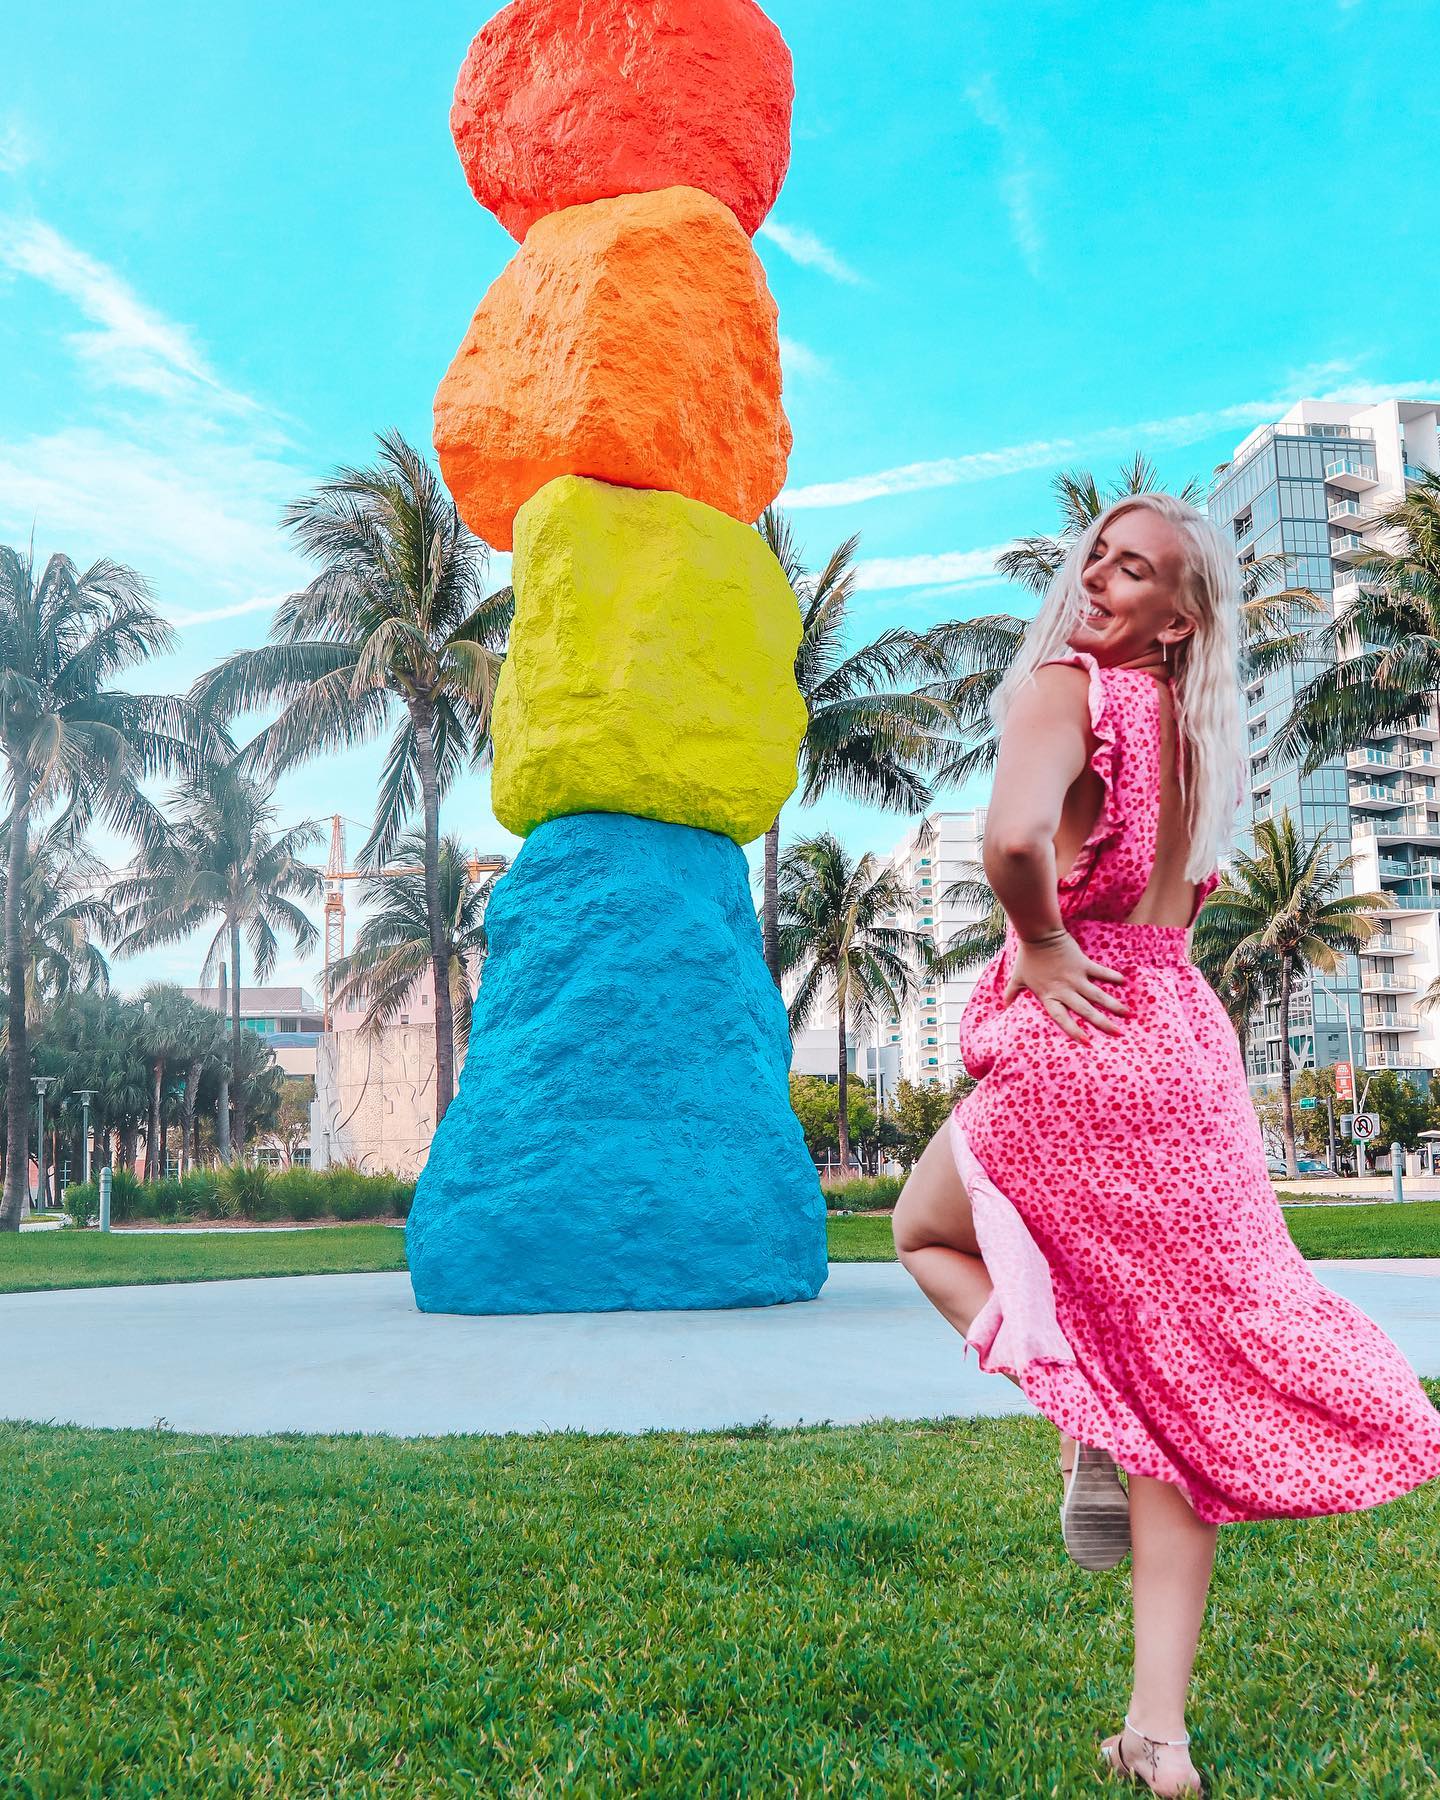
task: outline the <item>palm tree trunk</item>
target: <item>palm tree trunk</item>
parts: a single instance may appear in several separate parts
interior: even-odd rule
[[[31,795],[27,770],[11,761],[13,796],[6,881],[4,924],[8,1038],[7,1081],[6,1158],[4,1197],[0,1205],[0,1230],[18,1231],[28,1183],[30,1074],[25,1005],[26,988],[22,909],[24,881],[28,858],[28,819]]]
[[[1292,963],[1288,955],[1281,958],[1279,982],[1280,1069],[1282,1112],[1282,1131],[1287,1177],[1294,1179],[1298,1174],[1292,1091],[1292,1064],[1289,1033],[1290,991]]]
[[[232,1023],[231,1094],[233,1109],[233,1153],[236,1161],[244,1164],[246,1143],[246,1114],[244,1088],[241,1073],[241,1042],[240,937],[238,922],[232,919],[230,926],[231,974],[231,1019]]]
[[[838,1096],[837,1119],[840,1169],[842,1180],[848,1175],[850,1158],[848,1108],[848,1054],[847,1006],[843,1000],[837,1000],[838,1033]]]
[[[781,984],[781,976],[778,937],[778,866],[780,823],[779,817],[765,834],[762,910],[763,952],[766,964],[778,988]]]
[[[196,1096],[202,1068],[201,1061],[193,1061],[187,1068],[184,1090],[180,1153],[180,1170],[182,1181],[191,1171],[193,1156],[193,1141],[195,1126]]]
[[[149,1079],[149,1117],[146,1121],[146,1181],[158,1181],[165,1171],[160,1159],[160,1088],[166,1079],[166,1057],[157,1057]]]
[[[222,1056],[219,1072],[219,1095],[216,1117],[216,1140],[220,1161],[227,1164],[230,1160],[230,1083],[228,1069]],[[227,1011],[227,971],[222,960],[219,972],[219,1011],[222,1019]]]
[[[449,950],[442,916],[439,883],[439,797],[433,733],[433,716],[427,707],[418,704],[412,707],[422,794],[424,837],[424,872],[434,1000],[436,1051],[436,1125],[442,1120],[454,1093],[454,1026],[449,974]]]

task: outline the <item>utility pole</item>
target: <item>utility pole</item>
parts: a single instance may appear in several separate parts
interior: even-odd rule
[[[38,1131],[37,1146],[37,1185],[36,1210],[44,1210],[46,1206],[45,1107],[45,1097],[56,1078],[52,1076],[31,1076],[37,1092]]]
[[[82,1138],[83,1180],[87,1185],[91,1179],[91,1144],[89,1124],[90,1104],[98,1090],[77,1090],[75,1095],[82,1103]]]

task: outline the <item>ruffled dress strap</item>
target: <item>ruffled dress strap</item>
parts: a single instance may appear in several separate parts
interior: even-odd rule
[[[1051,661],[1084,669],[1088,677],[1089,723],[1096,742],[1088,765],[1101,782],[1103,799],[1094,824],[1072,865],[1058,884],[1061,914],[1123,921],[1135,907],[1147,886],[1154,861],[1159,815],[1160,733],[1159,698],[1152,678],[1138,671],[1101,668],[1090,653],[1069,650]]]

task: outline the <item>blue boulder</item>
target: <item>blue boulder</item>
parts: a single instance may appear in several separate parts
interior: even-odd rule
[[[725,1308],[814,1299],[827,1275],[824,1201],[788,1096],[789,1036],[785,1008],[764,964],[743,854],[731,840],[704,830],[598,812],[565,817],[538,826],[495,891],[487,915],[489,947],[460,1088],[436,1134],[407,1225],[407,1250],[416,1302],[423,1311],[478,1313]]]

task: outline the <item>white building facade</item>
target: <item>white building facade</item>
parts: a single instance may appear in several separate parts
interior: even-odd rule
[[[1440,971],[1440,723],[1433,695],[1424,715],[1404,731],[1377,738],[1309,774],[1270,756],[1271,738],[1287,717],[1295,694],[1324,664],[1315,659],[1255,680],[1246,691],[1252,824],[1287,809],[1306,837],[1325,829],[1340,855],[1355,855],[1349,890],[1385,892],[1382,932],[1336,973],[1295,996],[1290,1039],[1298,1067],[1352,1059],[1368,1069],[1400,1069],[1427,1086],[1440,1064],[1440,1013],[1416,1013],[1414,1003]],[[1366,578],[1356,560],[1372,549],[1392,547],[1378,517],[1427,473],[1440,470],[1440,416],[1436,402],[1393,398],[1366,406],[1302,400],[1281,420],[1251,432],[1217,476],[1208,504],[1212,519],[1233,533],[1240,562],[1278,550],[1292,559],[1280,585],[1310,588],[1338,615],[1360,595]],[[1252,1039],[1249,1074],[1259,1082],[1279,1075],[1279,1022],[1273,1006]]]

